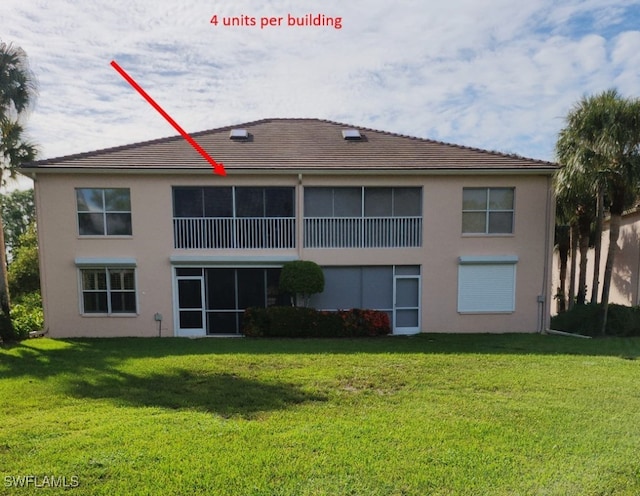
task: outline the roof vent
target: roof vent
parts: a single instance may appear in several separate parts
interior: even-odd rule
[[[344,140],[354,141],[362,139],[362,135],[361,135],[359,130],[357,129],[343,129],[342,131],[342,135]]]
[[[247,130],[248,129],[239,128],[235,128],[237,129],[231,129],[229,134],[229,138],[232,140],[246,140],[249,138],[249,134]]]

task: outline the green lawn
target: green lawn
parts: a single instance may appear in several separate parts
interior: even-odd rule
[[[517,495],[638,495],[640,486],[640,339],[585,340],[541,335],[424,335],[416,337],[351,340],[160,339],[30,340],[0,352],[0,494],[149,495]],[[67,488],[49,488],[66,482]]]

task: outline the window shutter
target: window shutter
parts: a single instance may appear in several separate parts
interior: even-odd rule
[[[517,257],[461,257],[458,275],[458,312],[467,313],[490,313],[511,312],[515,311],[515,278]]]

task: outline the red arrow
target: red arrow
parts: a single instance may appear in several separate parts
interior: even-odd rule
[[[168,114],[161,108],[159,104],[155,102],[151,96],[147,94],[143,88],[139,86],[135,80],[123,69],[114,61],[111,61],[111,65],[133,88],[137,90],[139,94],[167,120],[194,149],[206,160],[211,164],[215,173],[219,175],[226,176],[226,171],[222,163],[217,162]]]

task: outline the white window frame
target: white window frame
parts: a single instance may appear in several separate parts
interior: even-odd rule
[[[78,236],[84,238],[129,238],[133,236],[133,220],[131,204],[131,192],[130,188],[124,187],[102,188],[94,187],[79,187],[74,190],[76,193],[75,197],[76,205],[76,220]],[[102,201],[102,210],[98,212],[86,212],[78,210],[77,190],[92,190],[101,191]],[[129,210],[106,210],[105,191],[110,190],[115,190],[120,189],[127,190],[129,194],[129,198],[130,206]],[[131,234],[108,234],[107,229],[107,214],[129,214],[130,218],[129,221]],[[103,234],[83,234],[80,230],[80,214],[90,214],[92,213],[97,214],[102,214],[102,220]]]
[[[81,315],[91,317],[112,317],[125,316],[129,317],[139,315],[139,302],[137,272],[135,259],[105,259],[77,258],[76,262],[78,282],[79,310]],[[84,296],[85,292],[98,292],[91,290],[84,290],[83,271],[87,270],[98,271],[105,271],[106,275],[106,289],[99,292],[106,292],[107,296],[107,312],[86,312],[84,306]],[[134,293],[135,299],[135,308],[133,311],[121,312],[113,312],[111,306],[111,291]],[[133,273],[133,278],[134,290],[112,290],[109,272],[112,270],[131,270]]]
[[[516,311],[516,272],[518,256],[464,256],[459,258],[458,275],[458,290],[457,311],[461,314],[490,314],[512,313]]]
[[[477,210],[473,209],[462,209],[462,234],[465,236],[513,236],[515,231],[515,187],[505,186],[496,186],[492,187],[463,187],[463,203],[464,201],[464,190],[484,190],[486,195],[486,208]],[[490,209],[490,200],[491,190],[498,190],[500,189],[509,189],[513,191],[513,200],[511,209]],[[511,223],[511,232],[491,232],[489,228],[490,220],[490,213],[511,213],[512,218]],[[485,226],[484,231],[464,231],[464,217],[465,213],[485,213]]]

